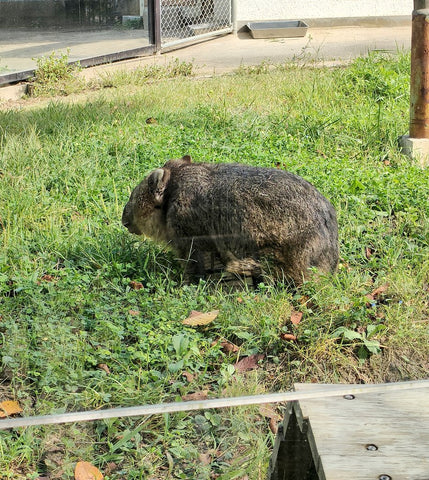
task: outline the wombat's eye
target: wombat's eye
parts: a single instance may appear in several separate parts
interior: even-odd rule
[[[161,206],[159,205],[157,205],[153,208],[157,209],[161,209]]]

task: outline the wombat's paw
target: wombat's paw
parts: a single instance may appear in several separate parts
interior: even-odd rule
[[[229,261],[226,266],[226,271],[238,275],[246,275],[253,276],[261,274],[261,266],[258,262],[251,258],[246,258],[244,259],[237,259]]]

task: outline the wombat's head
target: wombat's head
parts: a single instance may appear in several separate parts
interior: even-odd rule
[[[122,223],[130,232],[138,235],[145,234],[149,236],[157,236],[155,231],[160,229],[162,225],[153,225],[160,222],[160,211],[162,207],[164,197],[164,193],[170,177],[170,170],[159,168],[150,173],[132,192],[128,202],[124,208],[122,216]]]
[[[172,173],[175,169],[191,162],[191,156],[184,156],[183,158],[169,161],[165,164],[163,168],[159,168],[150,173],[132,192],[128,202],[125,206],[122,216],[122,224],[132,233],[139,235],[144,234],[155,239],[165,240],[165,226],[163,222],[162,209],[164,202],[164,195]]]

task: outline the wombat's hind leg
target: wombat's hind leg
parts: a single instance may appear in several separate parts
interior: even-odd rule
[[[262,271],[261,264],[253,258],[246,258],[242,259],[233,259],[226,263],[226,271],[235,275],[243,279],[246,284],[249,285],[249,280],[251,281],[251,285],[255,288],[261,283],[262,279]]]
[[[252,258],[245,258],[243,259],[234,259],[229,261],[226,265],[226,271],[239,275],[253,276],[260,275],[261,271],[261,267],[260,263],[256,261]]]

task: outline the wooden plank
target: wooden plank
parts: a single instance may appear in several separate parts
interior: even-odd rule
[[[326,480],[378,480],[383,475],[389,476],[393,480],[429,480],[429,466],[427,460],[422,458],[407,459],[403,457],[395,458],[391,458],[387,464],[386,460],[381,462],[377,459],[364,459],[360,456],[355,458],[345,457],[342,458],[335,455],[331,457],[327,456],[322,458],[322,463],[324,467],[324,473]]]
[[[416,390],[404,390],[392,392],[360,394],[351,399],[340,396],[310,400],[302,400],[294,403],[298,423],[302,425],[308,422],[308,437],[313,457],[320,479],[333,480],[342,480],[347,477],[356,480],[378,479],[381,475],[388,475],[395,480],[429,480],[429,387]],[[314,391],[323,388],[331,388],[327,385],[305,384],[297,384],[294,389],[301,392]],[[332,384],[332,389],[339,386]]]

